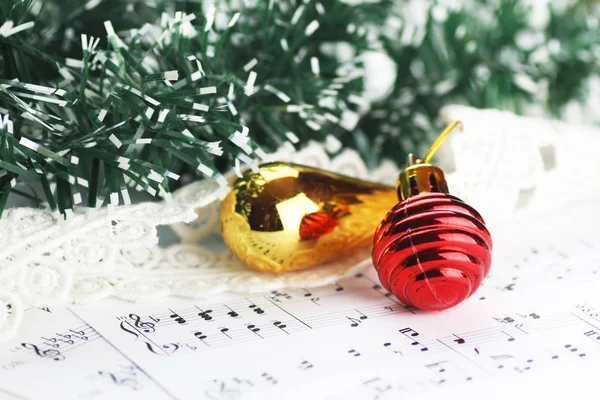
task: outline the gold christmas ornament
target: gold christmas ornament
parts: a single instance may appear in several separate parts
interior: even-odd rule
[[[308,268],[359,248],[372,244],[373,234],[379,222],[397,201],[396,191],[393,187],[356,179],[315,168],[289,163],[274,162],[261,165],[258,172],[248,171],[234,182],[232,190],[222,202],[220,213],[223,239],[232,252],[249,267],[266,272],[280,273]]]

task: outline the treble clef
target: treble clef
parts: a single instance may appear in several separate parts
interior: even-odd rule
[[[141,321],[141,317],[135,314],[129,314],[129,318],[133,320],[135,322],[134,325],[136,328],[140,329],[145,333],[151,333],[155,332],[155,324],[150,322],[143,322]]]
[[[140,341],[144,343],[149,351],[155,354],[160,355],[165,355],[164,351],[162,352],[158,349],[142,335],[140,336],[139,331],[129,328],[133,328],[129,322],[123,321],[120,324],[120,328],[124,331],[134,336],[136,341]]]
[[[33,350],[39,357],[44,358],[51,358],[55,361],[61,361],[66,358],[61,354],[59,350],[55,349],[51,349],[43,350],[39,349],[36,345],[29,343],[22,343],[21,346],[27,349]]]

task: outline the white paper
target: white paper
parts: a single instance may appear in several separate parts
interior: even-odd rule
[[[32,308],[26,312],[20,334],[13,340],[0,346],[0,392],[15,398],[36,399],[92,399],[115,398],[140,399],[167,399],[171,398],[141,370],[118,350],[105,340],[98,333],[66,308],[46,309]]]
[[[482,300],[472,298],[459,307],[440,313],[422,312],[408,309],[393,301],[366,276],[358,276],[340,282],[342,288],[331,286],[315,292],[289,291],[245,298],[225,298],[218,302],[195,302],[175,299],[155,306],[123,304],[119,302],[76,309],[78,314],[100,329],[103,334],[158,382],[168,383],[169,391],[178,399],[288,398],[300,398],[316,393],[348,396],[347,390],[357,398],[377,398],[383,390],[410,393],[418,389],[480,381],[497,376],[508,377],[546,368],[587,368],[590,359],[597,363],[600,352],[600,318],[588,304],[594,290],[579,292],[580,302],[549,301],[540,296],[523,303],[524,298],[496,291]]]
[[[547,386],[547,378],[583,376],[600,367],[600,297],[597,293],[599,216],[594,203],[548,215],[524,217],[508,225],[491,227],[495,246],[492,271],[478,292],[459,306],[442,312],[423,312],[404,306],[380,286],[373,268],[324,288],[279,290],[259,295],[222,295],[206,301],[172,298],[149,304],[134,304],[114,299],[87,306],[75,306],[70,309],[104,337],[64,351],[67,359],[53,362],[54,353],[34,357],[35,350],[15,350],[22,342],[43,343],[41,336],[82,330],[84,325],[66,310],[52,314],[36,309],[24,336],[3,351],[1,361],[24,354],[40,362],[0,373],[0,389],[28,398],[133,398],[220,399],[296,399],[305,398],[342,399],[461,398],[468,392],[481,398],[481,388],[498,388],[520,384]],[[126,367],[135,366],[141,388],[134,390],[100,379],[98,370],[126,373]],[[32,380],[44,382],[46,389],[27,384]],[[51,385],[61,395],[47,397]],[[592,380],[577,388],[591,390]],[[69,384],[60,383],[62,378],[69,377]]]

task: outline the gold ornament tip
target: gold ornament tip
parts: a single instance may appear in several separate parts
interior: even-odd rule
[[[223,239],[231,251],[248,267],[264,272],[279,273],[307,269],[358,249],[371,245],[375,229],[386,214],[397,202],[395,187],[357,179],[316,168],[289,163],[273,162],[261,165],[257,172],[249,170],[233,183],[232,189],[222,202],[220,212]]]

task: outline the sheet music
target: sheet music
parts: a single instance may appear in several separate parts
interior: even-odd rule
[[[600,218],[593,204],[551,215],[526,217],[507,227],[494,227],[495,252],[492,272],[476,294],[456,308],[439,313],[418,311],[402,304],[381,287],[372,269],[322,288],[279,290],[248,296],[228,294],[205,300],[171,298],[148,304],[134,304],[114,299],[87,306],[75,306],[70,309],[95,330],[64,310],[52,317],[43,310],[34,310],[36,323],[23,330],[28,333],[0,353],[3,366],[6,353],[18,361],[24,354],[47,365],[42,368],[27,364],[4,373],[0,365],[0,388],[27,398],[43,398],[44,389],[27,384],[36,374],[59,388],[60,377],[72,374],[71,384],[60,387],[65,398],[133,398],[137,395],[152,398],[201,399],[290,399],[312,397],[331,399],[397,399],[460,393],[466,388],[487,387],[493,383],[530,382],[537,375],[542,383],[552,376],[581,376],[600,367],[600,298],[597,294],[599,254],[597,242]],[[125,383],[133,365],[140,383],[139,390],[117,386],[115,379],[102,380],[99,371],[120,372]],[[104,338],[84,341],[64,335],[85,334],[90,338],[97,332]],[[54,339],[73,340],[73,345],[56,348]],[[574,229],[573,222],[585,215],[587,223]]]
[[[66,308],[44,309],[32,308],[25,313],[21,335],[0,347],[0,393],[4,392],[14,398],[37,399],[51,398],[70,399],[122,398],[135,399],[170,399],[163,389],[150,379],[147,375],[89,326]]]
[[[600,351],[600,318],[596,310],[585,303],[586,293],[579,293],[580,304],[527,296],[529,301],[499,292],[488,295],[485,300],[471,299],[458,308],[435,314],[413,310],[395,302],[368,275],[360,274],[332,286],[313,291],[278,291],[262,296],[224,298],[217,302],[194,302],[176,299],[154,306],[125,304],[115,301],[108,305],[77,308],[78,312],[158,382],[168,382],[175,398],[275,398],[280,391],[299,397],[311,393],[311,388],[326,375],[328,391],[347,387],[346,375],[364,369],[362,392],[373,392],[373,399],[382,394],[382,385],[389,391],[409,391],[418,388],[460,383],[501,375],[506,376],[522,374],[532,369],[577,366],[590,360],[597,362]],[[403,371],[393,379],[379,377],[395,375],[389,371]],[[594,287],[587,294],[593,299]]]

